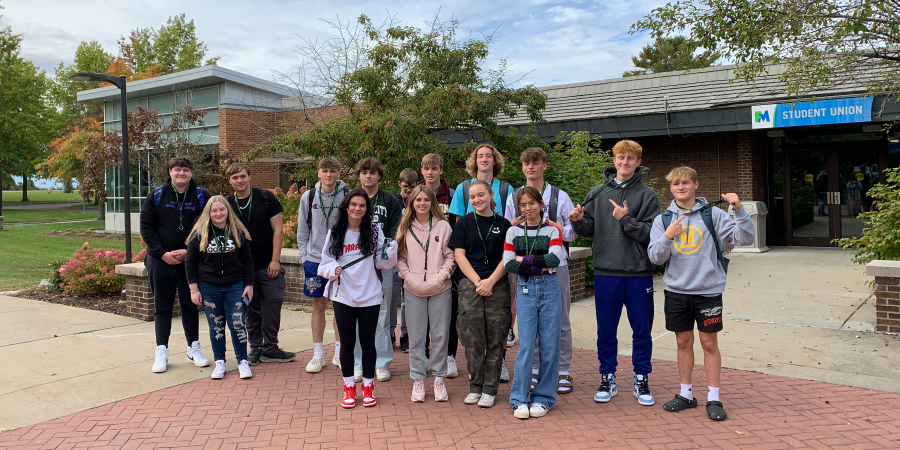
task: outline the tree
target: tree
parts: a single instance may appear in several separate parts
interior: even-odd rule
[[[720,57],[719,53],[706,50],[700,54],[696,54],[699,44],[682,36],[673,37],[658,37],[653,44],[644,46],[639,54],[631,57],[633,64],[640,69],[625,72],[622,77],[674,71],[685,71],[713,66]]]
[[[51,104],[56,107],[63,115],[64,123],[68,124],[79,121],[83,117],[100,114],[99,106],[90,106],[77,103],[77,92],[82,90],[93,89],[100,86],[100,82],[94,81],[79,82],[68,80],[69,75],[79,72],[85,72],[106,73],[110,63],[111,55],[105,52],[97,41],[82,41],[76,49],[74,60],[74,64],[66,66],[62,61],[55,70],[54,77],[49,80],[47,96]]]
[[[208,50],[205,44],[197,39],[193,20],[187,21],[184,13],[171,17],[157,31],[152,28],[139,28],[131,31],[128,37],[121,37],[118,41],[120,47],[119,56],[128,67],[135,73],[145,72],[149,69],[156,73],[167,74],[196,68],[206,65],[216,65],[220,57],[203,60]]]
[[[887,260],[900,260],[900,236],[897,232],[900,227],[900,168],[890,168],[885,170],[887,184],[875,184],[867,194],[875,200],[876,210],[862,213],[859,218],[867,221],[861,238],[845,238],[832,241],[843,248],[857,249],[853,256],[853,261],[859,264],[866,264],[876,259]]]
[[[900,96],[900,72],[896,66],[900,61],[900,0],[778,0],[756,1],[706,0],[683,0],[655,9],[643,19],[632,25],[632,33],[647,30],[656,38],[688,30],[692,39],[709,51],[720,52],[724,58],[736,62],[735,76],[749,82],[767,73],[769,65],[784,64],[785,70],[779,77],[789,95],[800,96],[824,86],[834,86],[850,80],[856,82],[861,77],[868,81],[868,95],[884,94],[896,97]]]
[[[517,152],[531,144],[541,144],[534,134],[521,135],[517,130],[503,130],[495,120],[500,114],[514,117],[523,112],[533,122],[541,121],[547,97],[533,86],[514,88],[504,79],[506,65],[503,61],[497,70],[483,70],[493,38],[459,40],[457,36],[458,21],[441,22],[436,19],[428,30],[405,26],[375,27],[367,16],[363,15],[358,19],[366,38],[361,52],[365,57],[357,68],[341,75],[333,91],[335,105],[343,109],[347,114],[278,136],[273,143],[260,147],[252,156],[283,152],[316,157],[334,155],[349,165],[366,156],[378,155],[389,173],[398,173],[403,167],[418,167],[422,155],[432,152],[441,154],[449,161],[461,160],[475,141],[491,141],[502,151]],[[459,134],[469,141],[468,148],[450,150],[447,144],[448,134]],[[462,174],[453,163],[445,169],[450,180],[459,179]],[[326,56],[319,64],[324,65],[336,62]]]

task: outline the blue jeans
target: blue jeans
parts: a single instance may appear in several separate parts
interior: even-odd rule
[[[652,370],[651,360],[652,352],[651,330],[654,316],[653,285],[652,277],[620,277],[595,275],[595,308],[598,327],[598,338],[597,343],[600,374],[615,373],[617,368],[617,329],[624,305],[632,331],[632,360],[635,374],[648,375]]]
[[[242,300],[242,294],[244,287],[243,282],[220,286],[200,281],[198,285],[202,298],[202,302],[209,326],[211,345],[215,361],[225,360],[225,331],[226,323],[231,332],[231,338],[236,358],[239,362],[247,359],[247,351],[246,346],[248,338],[248,334],[245,326],[244,311],[245,306]]]
[[[394,333],[394,329],[390,327],[390,320],[389,316],[392,302],[399,301],[402,289],[399,277],[394,278],[397,272],[396,267],[391,269],[382,270],[382,274],[383,280],[382,284],[383,300],[380,308],[375,338],[375,342],[377,355],[376,368],[389,369],[393,359],[393,347],[390,338],[390,334]],[[357,338],[354,352],[355,362],[354,366],[355,370],[362,370],[362,352],[357,334]]]
[[[541,276],[529,277],[526,283],[521,276],[517,277],[517,308],[520,345],[514,364],[514,374],[510,397],[510,403],[514,408],[522,404],[537,403],[550,407],[556,402],[560,347],[560,334],[562,315],[562,296],[557,274],[546,274]],[[536,340],[540,340],[538,345],[540,360],[537,387],[529,395]],[[523,288],[527,288],[527,294]]]

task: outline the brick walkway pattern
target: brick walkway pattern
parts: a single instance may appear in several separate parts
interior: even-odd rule
[[[376,383],[377,407],[363,408],[359,399],[355,410],[340,409],[341,383],[339,370],[331,365],[320,374],[310,375],[303,370],[312,350],[299,354],[296,362],[284,364],[271,363],[255,366],[252,380],[240,380],[236,372],[229,372],[224,380],[203,379],[1,434],[0,449],[52,449],[97,448],[145,449],[180,448],[238,449],[261,448],[284,449],[389,449],[424,448],[432,449],[583,448],[681,449],[692,448],[754,449],[831,448],[859,449],[900,448],[900,395],[734,370],[723,370],[722,398],[730,418],[725,422],[712,422],[705,417],[705,375],[696,368],[694,384],[701,406],[681,413],[666,413],[660,405],[678,393],[677,365],[673,362],[655,361],[650,385],[658,403],[651,407],[639,406],[630,391],[630,359],[620,358],[620,394],[604,406],[591,401],[599,382],[594,351],[576,349],[572,369],[577,386],[573,394],[561,395],[554,409],[545,418],[521,420],[514,418],[508,403],[509,384],[503,384],[495,406],[487,410],[461,402],[468,391],[464,360],[460,351],[460,377],[447,381],[450,403],[435,403],[429,387],[425,404],[413,404],[409,398],[412,383],[408,376],[407,355],[396,351],[390,382]],[[509,351],[508,361],[512,367],[515,347]]]

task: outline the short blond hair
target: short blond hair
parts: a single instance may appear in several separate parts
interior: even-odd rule
[[[698,175],[695,169],[686,166],[682,166],[672,169],[666,177],[665,177],[668,182],[671,183],[678,181],[686,180],[690,180],[694,182],[698,182]]]
[[[441,156],[434,153],[430,153],[425,155],[422,159],[421,164],[421,168],[434,167],[443,170],[443,161]]]
[[[494,161],[493,176],[496,177],[500,175],[504,170],[505,166],[504,157],[494,146],[487,144],[479,144],[472,152],[466,162],[466,170],[468,174],[474,178],[476,178],[478,173],[476,161],[476,157],[479,149],[486,148],[491,150],[493,155]]]
[[[620,141],[615,144],[612,150],[613,156],[616,156],[621,153],[629,154],[633,155],[638,159],[642,159],[642,147],[635,141],[626,139]]]

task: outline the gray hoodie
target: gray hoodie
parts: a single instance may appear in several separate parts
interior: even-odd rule
[[[304,193],[301,199],[298,211],[298,224],[297,239],[301,262],[311,261],[309,262],[320,263],[322,259],[322,252],[327,234],[336,221],[339,214],[339,206],[344,197],[345,182],[339,180],[333,192],[318,194],[322,182],[317,182],[314,188]],[[307,225],[307,220],[310,209],[310,198],[314,198],[312,213],[311,230]],[[326,215],[330,210],[330,214],[326,221]]]
[[[650,240],[650,229],[654,219],[659,214],[660,208],[658,199],[654,191],[642,182],[642,169],[638,168],[632,178],[624,188],[619,188],[588,201],[602,186],[594,187],[585,198],[584,216],[582,220],[571,222],[573,230],[580,236],[593,236],[593,261],[594,275],[606,276],[629,277],[653,276],[654,268],[647,256],[647,247]],[[615,185],[616,170],[614,166],[604,169],[604,178],[607,183],[604,193]],[[626,200],[629,212],[617,221],[612,214],[614,208],[610,200],[614,201],[621,206]]]
[[[650,260],[655,264],[661,265],[668,263],[663,279],[669,291],[682,294],[699,295],[717,295],[724,292],[726,281],[726,274],[717,258],[715,244],[711,241],[709,232],[699,212],[689,212],[681,224],[685,231],[682,235],[671,241],[665,236],[661,215],[655,219],[652,226],[648,252]],[[736,245],[751,245],[754,240],[754,226],[749,214],[745,208],[735,211],[735,219],[731,218],[728,213],[720,208],[712,207],[712,219],[722,250],[725,243]],[[675,204],[674,199],[667,210],[673,212],[672,224],[684,213]],[[698,211],[706,202],[705,198],[697,197],[698,202],[691,211]]]

